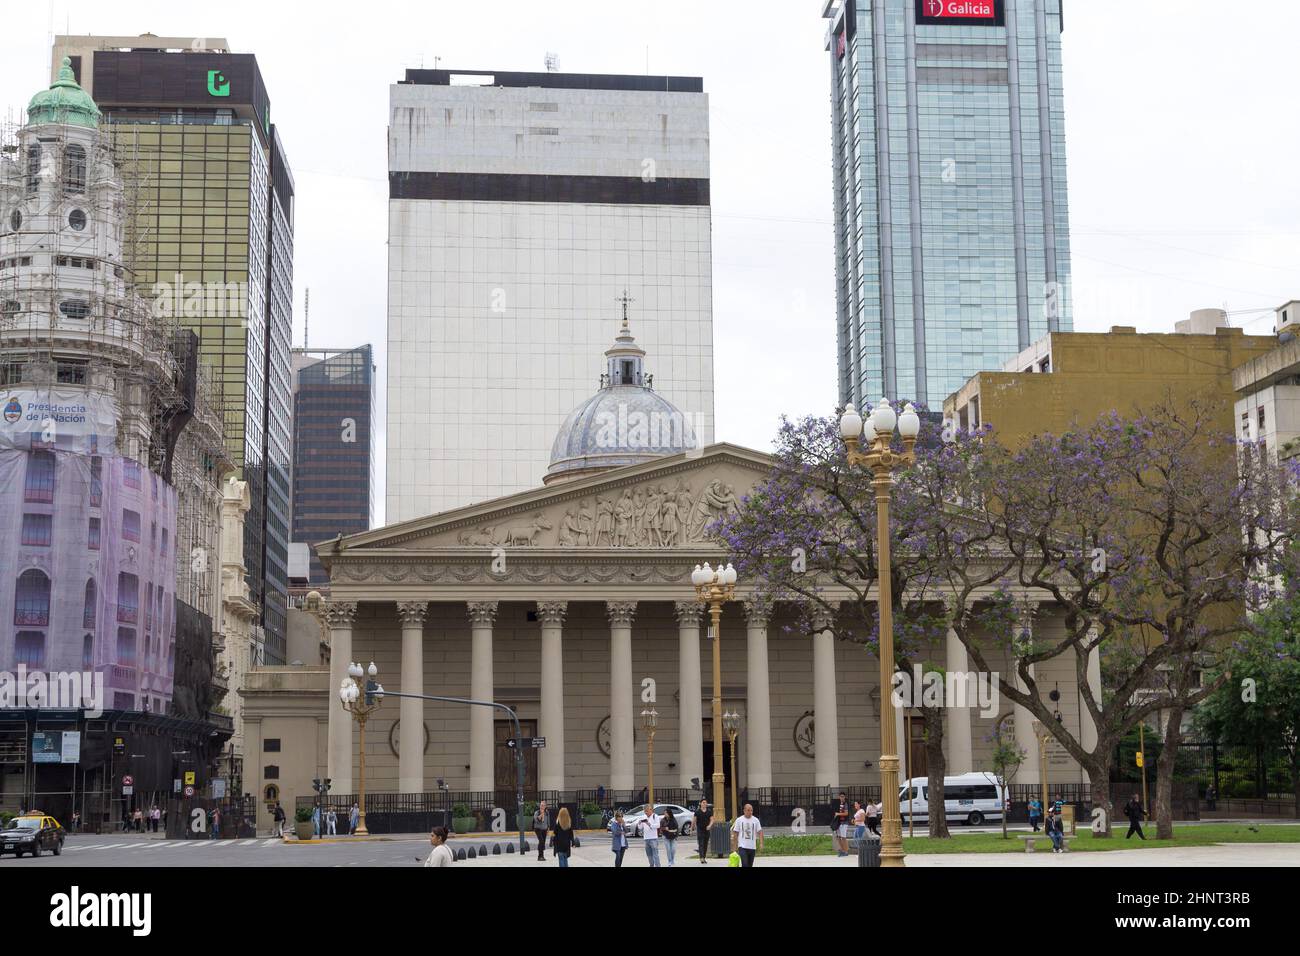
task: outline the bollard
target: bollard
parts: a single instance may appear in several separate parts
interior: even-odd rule
[[[508,854],[513,854],[515,851],[513,844],[506,844],[506,848],[505,852]]]
[[[477,854],[474,848],[470,847],[467,851],[467,858],[471,860],[476,859]]]
[[[492,855],[501,855],[502,853],[501,845],[499,843],[494,845],[492,851]]]
[[[464,848],[460,848],[455,851],[455,861],[465,861],[467,858],[466,852]]]
[[[479,856],[485,856],[490,855],[486,844],[482,844],[479,849]]]

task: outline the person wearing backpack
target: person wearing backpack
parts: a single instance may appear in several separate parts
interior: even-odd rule
[[[675,842],[679,833],[679,825],[671,808],[667,808],[661,819],[659,833],[664,842],[667,854],[667,864],[671,869],[675,860]]]

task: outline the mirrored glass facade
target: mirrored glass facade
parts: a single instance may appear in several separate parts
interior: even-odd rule
[[[1063,0],[844,0],[827,8],[833,128],[840,401],[873,402],[881,397],[920,398],[935,409],[975,371],[998,368],[1048,331],[1071,331],[1069,234],[1060,49]]]

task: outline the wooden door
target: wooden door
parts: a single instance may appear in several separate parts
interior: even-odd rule
[[[509,720],[499,720],[494,723],[495,745],[494,749],[495,761],[494,786],[497,804],[512,813],[515,803],[517,775],[515,750],[506,744],[514,735],[514,723]],[[538,785],[538,751],[527,746],[524,750],[525,772],[525,799],[535,799]],[[535,736],[537,731],[537,720],[519,720],[521,732],[525,738]]]

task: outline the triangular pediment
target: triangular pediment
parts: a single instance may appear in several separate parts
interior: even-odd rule
[[[738,507],[742,497],[769,474],[773,461],[769,454],[721,442],[702,449],[621,468],[359,533],[316,546],[327,566],[333,554],[399,550],[458,550],[491,548],[655,550],[696,547],[708,539],[703,529],[718,517]]]

